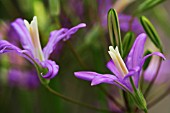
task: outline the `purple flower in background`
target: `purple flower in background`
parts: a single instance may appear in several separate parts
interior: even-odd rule
[[[157,84],[165,83],[169,82],[170,78],[170,69],[169,71],[170,64],[170,60],[165,60],[167,61],[163,61],[160,68],[157,78],[155,82]],[[159,58],[155,57],[153,57],[148,67],[144,73],[144,76],[145,80],[150,81],[152,80],[156,73],[159,63]]]
[[[135,33],[136,35],[140,35],[139,34],[144,32],[144,30],[140,23],[136,17],[133,18],[132,16],[123,14],[119,14],[119,21],[121,30],[125,32],[131,31]]]
[[[113,1],[109,0],[98,0],[98,7],[99,15],[101,22],[102,26],[105,27],[107,26],[107,14],[110,8],[112,8],[113,4]]]
[[[138,88],[138,83],[140,75],[141,70],[144,63],[147,58],[153,55],[156,55],[161,57],[165,59],[164,55],[159,52],[155,52],[151,54],[147,55],[143,57],[144,47],[144,46],[146,39],[146,34],[142,33],[136,39],[134,43],[128,56],[127,55],[126,65],[120,55],[119,51],[117,47],[115,49],[111,46],[109,47],[109,51],[108,51],[112,59],[112,60],[107,63],[107,67],[110,71],[114,73],[114,75],[110,74],[101,74],[94,72],[88,71],[84,71],[76,72],[74,73],[76,77],[89,81],[91,81],[91,85],[96,85],[102,83],[114,84],[123,89],[126,91],[133,92],[132,87],[128,78],[131,76],[133,78],[136,88]]]
[[[129,4],[133,2],[135,0],[130,0],[124,1],[120,0],[114,3],[112,2],[114,1],[108,0],[104,0],[106,2],[103,2],[103,0],[100,0],[99,1],[98,5],[99,9],[99,14],[101,21],[102,26],[106,28],[107,26],[107,14],[109,10],[109,9],[114,8],[118,13],[119,22],[120,26],[120,29],[125,32],[131,31],[135,33],[136,35],[140,35],[139,34],[144,32],[144,30],[140,23],[136,17],[133,17],[130,15],[125,14],[121,13],[124,8]]]
[[[39,85],[39,80],[37,75],[36,77],[36,72],[28,72],[15,69],[10,69],[8,73],[8,81],[10,86],[16,86],[25,88],[29,89],[33,89],[38,87]]]
[[[76,14],[81,17],[82,17],[84,12],[83,1],[71,0],[67,1],[69,2],[70,9],[71,8],[75,13]]]
[[[53,78],[58,73],[59,67],[55,62],[48,59],[50,55],[56,47],[57,44],[61,41],[65,41],[69,39],[71,35],[75,33],[78,29],[87,26],[83,23],[78,25],[70,29],[64,28],[63,28],[59,30],[52,31],[50,34],[49,40],[47,44],[44,48],[43,51],[40,44],[38,29],[37,19],[35,16],[29,25],[28,21],[20,19],[21,18],[16,19],[11,25],[12,28],[14,29],[18,36],[20,41],[23,48],[24,49],[21,49],[5,40],[1,40],[0,43],[0,53],[13,52],[15,52],[21,56],[26,58],[27,59],[32,63],[37,66],[38,66],[49,69],[48,70],[48,72],[44,75],[42,74],[43,77],[49,79]]]

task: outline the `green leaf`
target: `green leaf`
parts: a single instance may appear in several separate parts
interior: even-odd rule
[[[123,51],[122,46],[121,37],[119,23],[117,13],[114,9],[110,9],[108,13],[107,20],[108,18],[108,27],[110,38],[111,43],[113,47],[114,47],[118,46],[121,56],[123,55]]]
[[[123,51],[124,55],[123,53],[123,59],[127,56],[132,46],[135,39],[135,36],[133,32],[127,32],[123,39]]]
[[[56,16],[58,16],[60,13],[60,0],[49,0],[49,4],[50,10],[51,15]]]
[[[136,14],[141,13],[150,9],[161,3],[165,1],[166,0],[146,0],[142,3],[141,3],[135,13]]]
[[[162,47],[160,40],[160,38],[156,30],[150,21],[144,16],[140,17],[140,20],[143,27],[145,31],[149,37],[156,47],[160,49],[161,52],[163,52]]]
[[[150,57],[146,59],[144,65],[143,66],[143,70],[146,70],[152,58],[153,57]],[[151,51],[147,50],[146,52],[145,50],[144,56],[145,56],[152,53]]]

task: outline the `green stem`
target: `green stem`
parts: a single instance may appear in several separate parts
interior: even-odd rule
[[[134,96],[134,98],[136,100],[136,103],[140,109],[142,109],[145,113],[147,113],[147,105],[146,105],[146,102],[143,96],[143,94],[141,94],[141,92],[136,88],[132,77],[130,77],[130,82],[132,86],[135,94],[135,95],[133,95]],[[138,110],[138,108],[135,110],[136,111]],[[138,104],[137,103],[138,103]]]
[[[146,89],[144,93],[144,96],[147,97],[150,91],[153,86],[154,83],[157,77],[162,63],[162,59],[160,57],[159,59],[159,63],[156,73],[150,83]]]
[[[137,89],[136,88],[133,80],[131,76],[130,78],[130,82],[135,93],[137,93]]]
[[[93,106],[80,102],[67,97],[57,92],[51,88],[47,85],[45,86],[48,90],[48,91],[57,96],[61,98],[66,101],[79,105],[87,108],[90,109],[103,112],[111,112],[109,110],[97,108]]]

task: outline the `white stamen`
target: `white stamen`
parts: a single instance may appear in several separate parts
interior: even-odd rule
[[[33,18],[33,19],[29,25],[29,22],[26,20],[24,20],[24,22],[26,26],[30,33],[32,42],[35,50],[34,49],[34,53],[35,57],[39,59],[40,60],[44,60],[44,57],[40,43],[39,37],[38,26],[37,19],[35,15]]]
[[[115,65],[121,74],[124,76],[127,74],[128,74],[128,70],[122,58],[121,58],[117,45],[115,49],[114,50],[113,46],[109,46],[109,51],[108,52],[110,55],[112,59],[115,64]]]

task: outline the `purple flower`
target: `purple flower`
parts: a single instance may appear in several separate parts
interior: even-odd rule
[[[144,32],[144,30],[140,23],[136,17],[133,18],[132,16],[123,14],[119,14],[119,18],[120,26],[121,30],[125,32],[131,31],[135,33],[136,35],[140,35],[139,34]]]
[[[138,88],[138,83],[141,70],[144,63],[147,58],[153,55],[156,55],[161,57],[165,59],[164,55],[159,52],[155,52],[146,56],[143,57],[144,47],[144,46],[146,39],[146,34],[142,33],[136,39],[133,45],[129,54],[126,59],[126,65],[120,55],[119,51],[117,47],[115,49],[111,46],[109,47],[109,51],[108,51],[112,59],[112,60],[107,63],[107,67],[110,71],[114,73],[114,75],[112,74],[101,74],[94,72],[88,71],[84,71],[76,72],[74,73],[76,77],[89,81],[91,81],[91,85],[96,85],[102,83],[114,84],[128,92],[133,92],[133,88],[132,87],[129,79],[127,79],[131,76],[132,77],[135,84],[135,87]]]
[[[155,82],[157,84],[168,83],[170,79],[170,72],[169,68],[170,64],[170,60],[165,60],[167,61],[163,61],[160,68],[158,75]],[[159,58],[155,57],[153,57],[148,67],[144,73],[144,76],[145,80],[150,81],[152,80],[156,73],[159,63]]]
[[[107,26],[107,12],[108,12],[111,7],[112,9],[113,3],[113,1],[109,0],[98,0],[98,4],[99,18],[100,16],[102,26],[105,27]]]
[[[42,74],[43,77],[49,79],[50,79],[56,76],[58,72],[59,68],[59,67],[55,62],[48,59],[50,55],[56,47],[59,42],[61,41],[65,41],[69,39],[71,35],[75,33],[78,29],[87,26],[83,23],[78,25],[70,29],[64,28],[63,28],[59,30],[52,31],[50,34],[49,40],[47,44],[44,48],[43,51],[40,44],[38,29],[37,19],[35,16],[29,25],[28,21],[20,19],[21,18],[16,19],[11,25],[12,28],[14,29],[18,36],[20,41],[23,48],[24,49],[21,49],[18,47],[12,44],[7,41],[3,40],[0,41],[0,53],[12,52],[16,52],[19,55],[26,58],[27,59],[36,66],[49,69],[47,70],[49,71],[45,74]]]
[[[12,86],[16,86],[25,88],[29,89],[33,89],[38,87],[39,86],[39,82],[38,75],[37,77],[35,72],[29,72],[23,71],[16,69],[10,69],[8,73],[8,77],[9,85]]]

